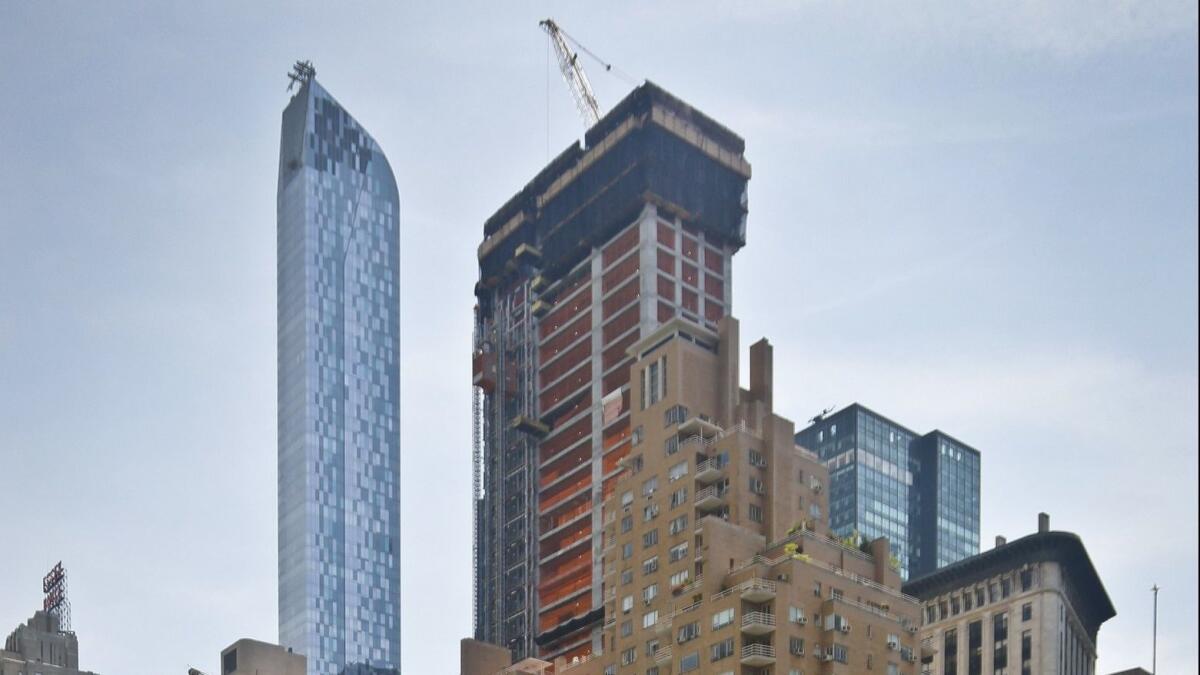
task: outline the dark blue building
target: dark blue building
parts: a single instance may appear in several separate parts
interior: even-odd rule
[[[857,532],[868,539],[886,535],[891,543],[892,553],[898,558],[902,577],[912,579],[979,552],[980,452],[937,430],[921,435],[857,403],[818,419],[795,435],[796,443],[817,453],[830,470],[829,516],[831,529],[841,537]]]

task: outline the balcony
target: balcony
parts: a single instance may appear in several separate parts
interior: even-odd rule
[[[766,612],[756,611],[743,614],[741,624],[741,632],[751,635],[764,635],[773,632],[776,624],[774,615]]]
[[[704,460],[697,464],[695,470],[695,478],[697,482],[704,483],[711,483],[721,477],[726,463],[715,457]]]
[[[673,623],[673,615],[669,615],[664,618],[660,618],[655,625],[655,632],[661,634],[668,633],[671,631]]]
[[[755,577],[743,583],[738,586],[741,599],[753,603],[761,603],[773,600],[776,596],[776,583],[765,579]]]
[[[768,644],[763,644],[756,643],[743,645],[740,661],[743,665],[754,667],[761,667],[775,664],[776,659],[774,646]]]
[[[702,416],[693,416],[677,426],[679,436],[691,436],[695,435],[704,438],[710,438],[715,437],[722,432],[721,428],[706,417]]]
[[[705,510],[713,510],[719,508],[725,504],[725,495],[729,488],[722,486],[709,486],[697,492],[694,504],[698,509]]]
[[[665,647],[660,647],[654,651],[653,659],[655,663],[661,664],[670,661],[672,657],[672,646],[663,646]]]

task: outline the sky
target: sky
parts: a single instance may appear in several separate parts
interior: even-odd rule
[[[40,608],[40,578],[60,558],[67,568],[82,667],[107,675],[183,673],[189,665],[216,674],[219,651],[241,636],[276,641],[275,195],[280,121],[291,62],[311,58],[322,83],[378,139],[396,173],[402,200],[403,673],[457,673],[458,640],[471,634],[470,354],[475,254],[485,219],[584,129],[536,22],[550,15],[583,44],[636,79],[651,79],[745,137],[752,169],[747,246],[735,257],[733,307],[747,344],[764,335],[775,345],[777,410],[801,423],[823,408],[858,401],[920,432],[939,427],[982,452],[982,542],[1034,532],[1038,511],[1082,537],[1119,614],[1100,629],[1098,673],[1150,665],[1151,584],[1161,585],[1158,663],[1162,673],[1197,671],[1197,7],[1189,1],[784,3],[238,3],[0,2],[0,537],[0,635]],[[582,57],[604,110],[631,86]]]

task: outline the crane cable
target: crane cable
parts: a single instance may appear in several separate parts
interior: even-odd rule
[[[579,50],[587,54],[597,62],[604,67],[605,71],[616,75],[630,85],[636,86],[640,83],[634,78],[605,60],[590,50],[558,25],[557,30]]]

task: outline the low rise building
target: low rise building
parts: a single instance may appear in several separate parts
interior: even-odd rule
[[[1049,530],[1049,515],[1039,514],[1037,532],[1008,543],[998,536],[996,548],[953,564],[904,585],[904,592],[922,599],[922,672],[940,675],[980,675],[984,673],[1008,673],[1014,675],[1094,675],[1098,631],[1102,623],[1115,615],[1115,610],[1080,538],[1073,533]]]
[[[828,531],[827,470],[815,455],[795,445],[794,423],[773,413],[772,347],[763,339],[751,347],[749,389],[740,388],[738,321],[725,317],[714,332],[680,320],[671,321],[628,348],[634,360],[626,402],[631,412],[631,449],[604,487],[602,564],[604,620],[600,643],[587,658],[554,663],[555,675],[673,674],[724,675],[881,672],[890,675],[916,675],[920,607],[916,599],[902,594],[897,562],[883,537],[868,543],[840,541]],[[464,671],[464,675],[493,675],[497,670]],[[572,561],[564,561],[560,574],[567,575]]]
[[[303,655],[293,652],[291,648],[256,640],[243,638],[238,640],[223,650],[221,654],[221,675],[306,675],[307,660]]]

